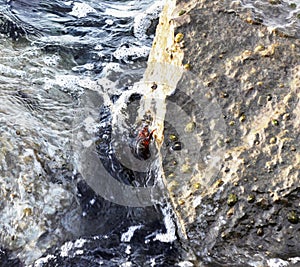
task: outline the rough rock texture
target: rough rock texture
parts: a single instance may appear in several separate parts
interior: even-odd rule
[[[217,102],[222,112],[221,116],[226,126],[226,132],[218,141],[218,145],[226,150],[219,165],[220,170],[208,181],[204,170],[198,167],[200,163],[193,160],[189,165],[193,170],[187,178],[180,175],[180,171],[170,172],[168,159],[163,162],[165,173],[165,183],[176,211],[183,238],[193,250],[199,260],[227,266],[252,266],[256,264],[267,264],[273,258],[289,259],[300,256],[300,225],[299,221],[300,211],[300,136],[299,132],[300,120],[300,40],[288,36],[276,30],[271,30],[254,19],[249,10],[243,10],[235,1],[229,5],[223,1],[168,1],[161,17],[149,62],[161,62],[178,66],[183,54],[181,67],[192,73],[200,81],[206,96]],[[165,142],[173,131],[166,123],[165,128]],[[181,172],[186,174],[188,169],[181,160]],[[214,146],[203,147],[209,154]],[[178,40],[178,33],[182,34],[184,40]],[[196,117],[194,126],[199,127]]]
[[[1,102],[0,131],[0,219],[0,245],[7,250],[8,259],[18,256],[23,263],[28,264],[43,254],[47,248],[58,244],[68,238],[72,237],[79,224],[74,218],[78,218],[81,212],[80,207],[76,208],[76,200],[74,194],[76,190],[73,180],[73,167],[70,161],[70,135],[67,130],[72,126],[68,118],[73,118],[74,114],[70,108],[74,100],[54,86],[50,95],[48,90],[52,85],[46,82],[48,73],[55,73],[57,65],[47,66],[43,61],[46,57],[39,49],[16,42],[12,42],[7,38],[2,38],[0,44],[0,50],[3,51],[0,61],[1,74],[0,79]],[[7,260],[3,256],[0,260],[0,265]],[[40,65],[45,73],[41,74]],[[54,81],[53,75],[50,80]],[[56,118],[67,118],[61,120]]]

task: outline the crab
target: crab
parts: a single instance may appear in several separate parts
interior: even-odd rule
[[[138,133],[137,137],[135,141],[134,148],[134,156],[139,159],[142,160],[146,160],[150,158],[151,156],[150,149],[150,145],[153,134],[156,130],[157,129],[155,129],[150,132],[149,127],[147,124],[143,126],[143,127]]]

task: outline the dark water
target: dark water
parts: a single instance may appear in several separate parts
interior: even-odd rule
[[[1,76],[1,145],[6,152],[0,155],[7,166],[1,168],[2,187],[4,200],[2,204],[0,266],[176,266],[182,259],[183,251],[178,241],[172,212],[167,200],[145,207],[128,207],[108,201],[95,193],[84,178],[85,174],[80,172],[81,147],[77,144],[79,134],[82,146],[89,142],[96,143],[94,155],[109,174],[123,184],[145,186],[155,183],[155,163],[141,171],[133,171],[123,165],[112,155],[111,140],[111,125],[112,107],[119,96],[125,93],[129,95],[132,84],[142,78],[162,3],[150,1],[34,1],[1,1],[0,26],[1,36],[0,40],[1,52],[0,64]],[[10,199],[14,191],[14,200]]]

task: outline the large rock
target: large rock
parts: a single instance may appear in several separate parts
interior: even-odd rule
[[[183,106],[185,101],[189,101],[189,110],[194,124],[183,125],[188,132],[203,133],[207,127],[212,132],[209,122],[197,115],[197,104],[192,101],[205,98],[204,103],[212,103],[218,112],[210,119],[222,122],[216,140],[206,145],[201,136],[193,137],[194,147],[199,148],[199,154],[215,155],[213,150],[220,149],[221,157],[212,175],[207,174],[210,163],[201,162],[201,157],[189,156],[189,151],[183,151],[176,163],[176,169],[170,169],[170,162],[174,162],[176,152],[168,153],[162,161],[164,172],[164,180],[176,213],[182,237],[192,249],[199,260],[234,266],[252,266],[256,264],[270,264],[273,258],[279,257],[293,262],[292,257],[300,256],[300,222],[300,188],[299,184],[300,168],[300,137],[299,133],[300,119],[300,40],[287,34],[264,26],[247,9],[243,9],[236,3],[227,4],[223,1],[167,1],[160,20],[149,61],[148,74],[152,63],[156,64],[160,63],[180,67],[177,88],[170,97],[167,92],[161,93],[167,98],[166,117],[171,103]],[[165,143],[171,137],[182,138],[173,136],[175,129],[165,123],[164,136]],[[193,77],[198,85],[189,84],[188,77]],[[182,98],[182,94],[188,95],[188,98]]]

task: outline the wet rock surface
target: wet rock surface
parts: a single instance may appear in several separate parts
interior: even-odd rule
[[[164,49],[165,53],[152,52],[149,60],[163,62],[178,65],[177,59],[184,54],[181,66],[187,71],[191,71],[201,84],[206,96],[218,103],[226,126],[226,133],[217,140],[219,146],[225,148],[218,172],[208,180],[203,169],[193,167],[200,162],[192,162],[191,166],[195,171],[183,180],[184,161],[180,162],[181,175],[170,173],[170,159],[167,154],[164,162],[165,180],[184,237],[199,259],[222,266],[252,266],[256,264],[269,264],[271,259],[279,257],[294,267],[291,258],[299,256],[299,243],[300,189],[299,185],[300,173],[299,143],[300,79],[300,40],[289,36],[277,30],[273,30],[261,24],[249,10],[242,8],[239,4],[216,1],[177,1],[172,14],[165,12],[162,16],[168,16],[169,25],[160,23],[153,50]],[[196,142],[200,150],[210,155],[215,146],[206,146]],[[174,134],[170,126],[165,124],[165,141]],[[170,57],[170,49],[165,49],[171,42],[176,48]],[[185,42],[180,48],[175,44]],[[174,30],[174,35],[168,34]]]

